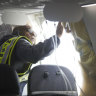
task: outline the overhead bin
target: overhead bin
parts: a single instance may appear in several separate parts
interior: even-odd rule
[[[51,2],[46,4],[43,11],[44,15],[47,20],[53,21],[57,21],[70,22],[75,22],[80,21],[83,16],[83,12],[81,7],[76,1],[72,1],[72,3],[70,0],[70,2],[66,0],[65,1],[59,2]]]

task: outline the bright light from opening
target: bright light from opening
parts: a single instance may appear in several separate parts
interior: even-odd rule
[[[87,7],[96,6],[96,4],[90,4],[81,6],[82,7]]]
[[[80,67],[78,62],[80,58],[79,55],[79,54],[75,49],[73,43],[74,38],[73,37],[71,33],[66,33],[64,29],[64,32],[60,40],[61,41],[60,46],[52,53],[53,54],[47,57],[43,60],[40,62],[43,64],[55,64],[63,66],[68,68],[74,75],[78,85],[81,87],[82,85],[82,79]],[[55,34],[56,28],[56,27],[55,25],[54,27],[54,22],[49,22],[48,20],[47,25],[45,21],[43,24],[43,34],[45,37],[45,39],[50,37]],[[78,90],[80,94],[80,89],[78,89]],[[56,25],[57,23],[55,24]]]

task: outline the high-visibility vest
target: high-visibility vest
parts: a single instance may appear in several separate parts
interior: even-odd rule
[[[6,64],[7,63],[10,66],[11,63],[11,56],[12,56],[12,52],[13,52],[14,47],[15,47],[16,44],[20,38],[24,38],[27,40],[32,44],[31,41],[27,37],[24,36],[19,36],[19,37],[13,37],[9,39],[6,41],[0,46],[0,62],[1,64]],[[28,65],[28,68],[27,71],[24,72],[24,73],[18,73],[19,76],[19,79],[21,83],[23,81],[27,80],[29,74],[27,72],[28,72],[29,69],[31,67],[31,64]],[[27,73],[27,74],[26,73]]]

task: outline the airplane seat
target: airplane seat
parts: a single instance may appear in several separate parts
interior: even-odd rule
[[[20,90],[20,88],[19,85],[20,87],[19,83],[18,76],[15,70],[11,67],[10,67],[6,64],[0,64],[0,96],[19,96]]]
[[[61,66],[51,65],[39,65],[37,66],[32,68],[32,69],[29,74],[27,88],[28,88],[27,92],[28,90],[28,96],[78,96],[77,89],[74,76],[73,75],[71,71],[65,67]]]

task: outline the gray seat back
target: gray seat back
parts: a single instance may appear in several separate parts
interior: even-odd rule
[[[31,96],[35,96],[33,95],[40,96],[78,96],[77,92],[77,88],[75,83],[75,79],[72,73],[69,69],[66,68],[61,66],[49,65],[41,65],[34,67],[31,71],[29,75],[28,82],[28,95]]]
[[[20,91],[18,77],[16,71],[12,68],[10,67],[6,64],[0,64],[0,96],[15,96],[19,95]]]

